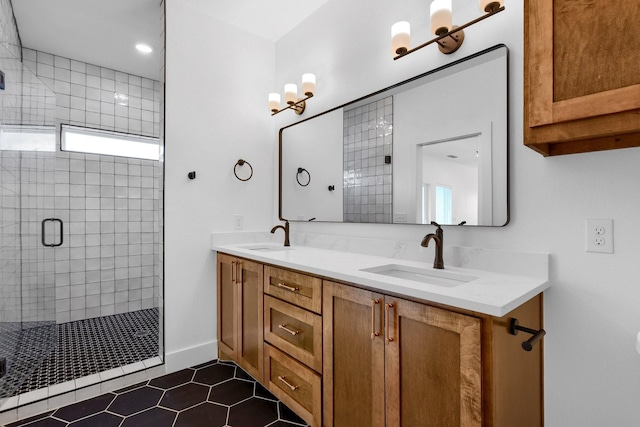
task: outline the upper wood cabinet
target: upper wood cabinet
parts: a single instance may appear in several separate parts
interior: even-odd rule
[[[262,264],[218,253],[217,269],[218,273],[218,325],[219,349],[223,355],[234,361],[252,376],[256,378],[262,378],[263,372],[263,268]]]
[[[636,27],[640,21],[640,2],[636,0],[620,0],[616,2],[561,0],[525,0],[524,142],[527,146],[546,156],[623,148],[640,146],[640,34]]]

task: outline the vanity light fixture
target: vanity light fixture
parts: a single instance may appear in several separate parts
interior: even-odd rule
[[[269,108],[272,113],[272,116],[291,108],[298,116],[304,112],[306,105],[306,100],[314,96],[316,81],[315,75],[310,73],[306,73],[302,75],[302,90],[304,94],[304,98],[298,98],[297,84],[285,84],[284,90],[285,96],[285,102],[289,105],[286,107],[281,109],[281,98],[279,93],[270,93],[268,98],[269,102]]]
[[[410,24],[405,21],[397,22],[391,27],[392,45],[392,53],[394,56],[394,61],[433,43],[437,43],[440,51],[445,54],[450,54],[456,51],[462,44],[464,40],[464,29],[491,16],[504,10],[504,0],[478,0],[480,9],[485,14],[461,26],[452,25],[452,0],[433,0],[430,7],[431,25],[431,31],[436,37],[414,48],[410,48]]]

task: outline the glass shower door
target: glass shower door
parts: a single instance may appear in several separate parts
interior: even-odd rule
[[[0,68],[5,74],[5,89],[0,95],[0,372],[0,407],[16,394],[40,363],[54,348],[56,340],[55,317],[55,295],[53,265],[53,255],[42,243],[42,218],[54,214],[55,137],[55,95],[13,56],[5,48],[0,46]]]

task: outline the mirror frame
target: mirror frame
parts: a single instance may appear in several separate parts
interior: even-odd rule
[[[278,216],[281,221],[298,222],[306,222],[315,221],[315,218],[308,220],[287,219],[283,217],[282,212],[283,205],[282,200],[283,175],[282,173],[283,131],[287,129],[318,117],[346,107],[352,104],[357,103],[425,77],[439,72],[498,49],[505,48],[506,55],[505,56],[507,69],[505,85],[506,87],[506,132],[507,138],[505,142],[506,160],[506,220],[504,224],[498,225],[475,225],[443,224],[443,226],[491,227],[503,227],[509,224],[511,216],[510,207],[510,164],[509,160],[510,152],[509,147],[510,137],[510,126],[509,65],[509,48],[504,44],[498,44],[455,61],[449,63],[395,84],[340,105],[305,119],[296,122],[281,128],[278,135],[279,143],[278,166],[279,179],[278,188]],[[392,222],[388,223],[350,222],[326,221],[320,220],[316,222],[343,224],[398,225],[426,225],[415,223],[398,223]]]

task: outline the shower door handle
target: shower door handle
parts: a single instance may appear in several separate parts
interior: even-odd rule
[[[57,247],[63,245],[63,220],[56,218],[48,218],[41,221],[41,241],[43,246],[50,247]],[[59,223],[59,234],[60,238],[58,243],[47,243],[45,236],[46,234],[46,223],[48,222]],[[54,241],[56,234],[54,230]]]

